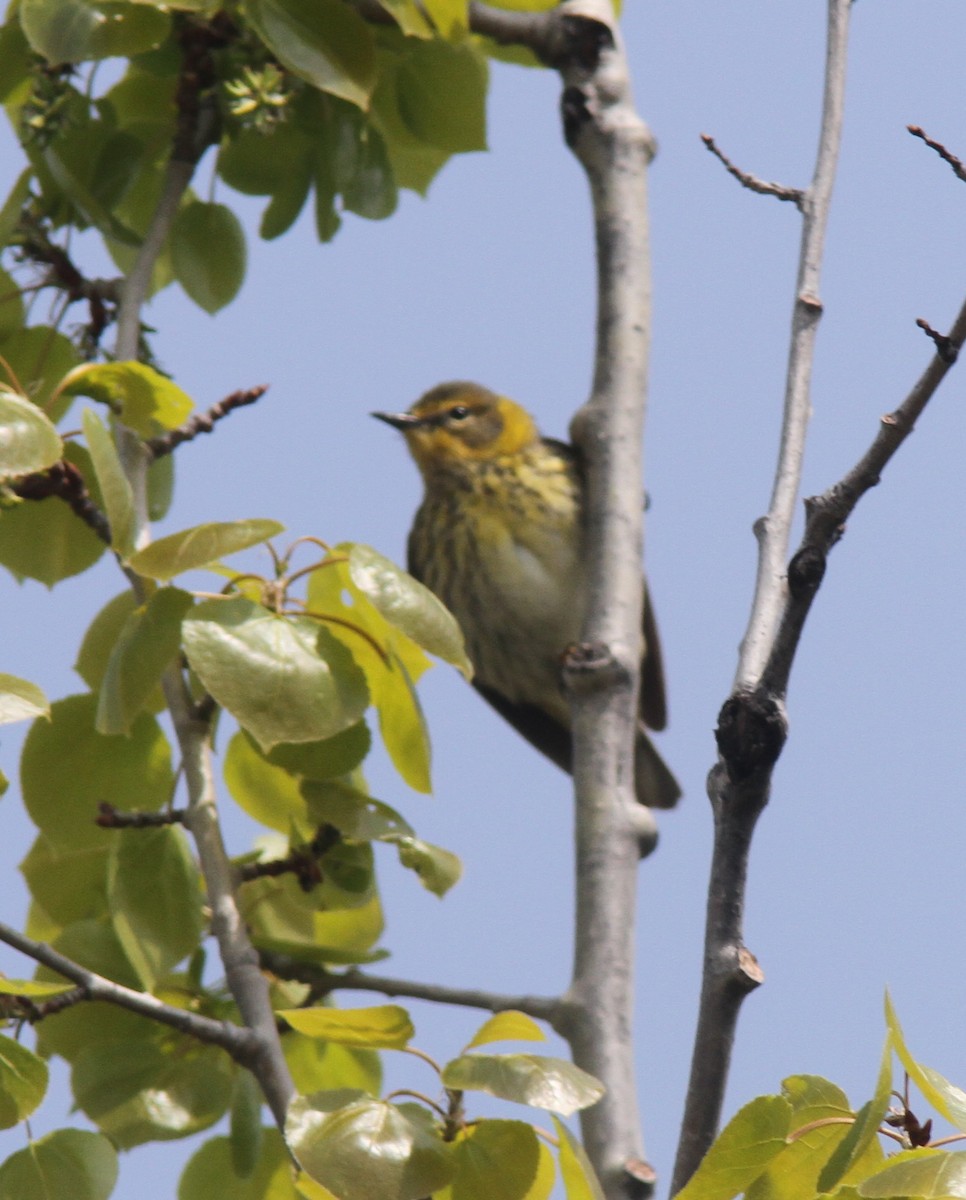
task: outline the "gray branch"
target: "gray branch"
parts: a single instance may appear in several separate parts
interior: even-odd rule
[[[6,924],[0,923],[0,941],[10,946],[75,983],[85,994],[86,1000],[110,1003],[173,1028],[179,1032],[220,1047],[242,1065],[252,1067],[257,1049],[251,1031],[224,1021],[215,1020],[163,1002],[152,995],[126,987],[91,971],[61,954],[45,943],[36,942]]]

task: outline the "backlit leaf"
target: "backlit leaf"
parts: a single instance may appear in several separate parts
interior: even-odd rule
[[[137,362],[113,362],[81,365],[68,372],[57,389],[57,394],[69,396],[84,395],[109,406],[122,422],[145,438],[153,436],[158,432],[157,425],[170,429],[182,424],[192,412],[193,404],[190,397],[172,381],[148,365]]]
[[[23,475],[45,470],[61,459],[63,452],[62,442],[51,422],[34,403],[0,385],[0,482]]]
[[[36,718],[49,716],[50,706],[42,690],[28,681],[6,673],[0,673],[0,724],[7,724]]]
[[[689,1181],[678,1195],[681,1200],[728,1200],[742,1192],[762,1173],[785,1146],[791,1117],[792,1107],[785,1098],[778,1096],[760,1096],[743,1107],[722,1130]]]
[[[559,1141],[559,1163],[567,1200],[605,1200],[604,1193],[582,1146],[563,1122],[554,1116],[553,1120]]]
[[[228,522],[214,522],[200,525],[158,539],[131,556],[128,564],[138,573],[153,578],[166,581],[183,572],[205,566],[224,556],[263,542],[284,531],[284,526],[275,521],[266,519],[251,519]]]
[[[475,1047],[498,1041],[514,1040],[541,1041],[546,1040],[546,1036],[538,1024],[524,1013],[512,1010],[497,1013],[487,1019],[463,1049],[467,1051]]]
[[[568,1116],[597,1102],[604,1093],[603,1085],[592,1076],[565,1060],[528,1054],[487,1055],[472,1053],[462,1055],[446,1064],[441,1075],[445,1087],[463,1090],[474,1090]]]
[[[69,1197],[73,1200],[107,1200],[114,1188],[118,1173],[117,1153],[108,1139],[99,1134],[77,1129],[63,1129],[52,1132],[11,1155],[0,1167],[0,1200],[27,1200]]]
[[[918,1063],[909,1052],[897,1015],[887,991],[885,998],[886,1021],[895,1051],[907,1073],[922,1093],[927,1102],[960,1131],[966,1131],[966,1093],[948,1081],[939,1073]]]
[[[284,1019],[297,1031],[305,1035],[346,1045],[375,1049],[401,1049],[409,1043],[415,1032],[408,1013],[400,1006],[391,1004],[367,1008],[345,1009],[318,1007],[279,1010],[277,1015]]]
[[[410,131],[423,142],[450,153],[486,150],[486,115],[485,106],[488,78],[487,62],[468,41],[455,44],[434,40],[414,43],[399,69],[397,80],[399,112]]]
[[[12,1038],[0,1034],[0,1129],[10,1128],[26,1118],[37,1108],[46,1093],[48,1078],[48,1068],[41,1058]]]

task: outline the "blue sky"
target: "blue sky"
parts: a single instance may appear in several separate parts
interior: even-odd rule
[[[778,429],[800,222],[792,207],[741,191],[699,143],[707,131],[739,165],[765,178],[803,186],[811,173],[818,123],[825,5],[657,1],[628,7],[625,28],[639,106],[661,143],[650,181],[656,310],[647,441],[647,562],[668,664],[672,725],[659,744],[686,788],[681,810],[661,816],[662,844],[641,871],[637,1021],[647,1151],[667,1181],[688,1072],[711,830],[703,779],[714,760],[713,728],[735,668],[755,571],[753,523],[767,505]],[[962,628],[966,376],[955,370],[882,480],[852,518],[809,620],[789,694],[790,737],[754,845],[745,938],[762,963],[767,983],[746,1002],[739,1028],[728,1111],[795,1072],[828,1074],[860,1104],[872,1091],[883,1035],[882,992],[890,986],[914,1053],[955,1081],[966,1082],[961,1013],[966,972],[960,943],[966,785],[966,642]],[[400,560],[420,484],[397,434],[366,416],[373,409],[401,409],[436,381],[475,378],[526,403],[547,433],[560,436],[591,381],[594,289],[589,207],[584,180],[559,137],[554,76],[499,66],[492,73],[489,152],[449,164],[424,200],[408,196],[392,219],[376,225],[350,216],[332,246],[318,246],[307,220],[276,244],[256,242],[257,205],[218,186],[216,197],[236,204],[251,231],[249,275],[239,300],[213,320],[171,289],[150,306],[158,357],[201,407],[253,383],[271,383],[269,396],[178,453],[178,499],[161,532],[217,518],[276,517],[293,533],[365,541]],[[805,495],[825,488],[851,466],[924,367],[930,350],[914,319],[947,327],[966,293],[966,187],[904,127],[916,123],[966,158],[961,76],[966,14],[960,0],[855,4],[845,139],[826,256]],[[571,812],[567,781],[496,718],[450,668],[434,668],[421,691],[434,745],[434,797],[410,795],[383,761],[368,770],[373,794],[402,809],[421,835],[462,855],[466,878],[443,902],[427,894],[386,856],[383,875],[392,974],[511,991],[556,992],[570,972]],[[55,697],[81,687],[67,667],[89,619],[123,581],[108,562],[54,590],[0,580],[5,631],[2,669],[32,678]],[[116,1197],[173,1197],[181,1146],[127,1155]],[[2,916],[20,921],[26,897],[15,868],[32,837],[14,788],[4,799]],[[441,1059],[456,1053],[482,1018],[414,1004],[418,1044]],[[0,185],[10,186],[20,162],[5,129],[0,142]],[[225,802],[230,848],[244,850],[253,831]],[[37,1132],[64,1122],[63,1100],[53,1097],[33,1125]],[[0,742],[0,766],[15,776],[16,730]],[[25,975],[23,959],[0,951],[0,970]],[[5,1153],[24,1143],[18,1129],[0,1136]]]

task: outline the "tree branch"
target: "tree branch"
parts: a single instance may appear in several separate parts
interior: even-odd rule
[[[587,175],[593,203],[598,276],[595,372],[592,397],[571,423],[571,434],[587,461],[585,550],[590,582],[580,653],[564,665],[573,718],[576,810],[576,920],[573,976],[554,1025],[569,1041],[575,1062],[602,1080],[607,1089],[602,1101],[581,1113],[583,1142],[609,1200],[650,1194],[655,1173],[646,1163],[637,1101],[633,1041],[634,917],[639,858],[657,842],[652,812],[635,803],[632,748],[637,724],[642,600],[641,538],[642,520],[641,438],[650,330],[650,270],[647,224],[646,170],[655,150],[650,132],[634,108],[625,53],[610,3],[601,0],[567,0],[549,13],[538,53],[560,70],[563,86],[561,105],[565,138]]]
[[[153,459],[156,459],[170,453],[180,445],[193,439],[202,433],[210,433],[216,422],[224,418],[236,409],[253,403],[260,399],[268,389],[268,385],[257,385],[254,387],[235,391],[202,413],[197,413],[182,425],[168,431],[164,434],[147,440],[145,444]]]
[[[495,1013],[512,1010],[521,1011],[535,1019],[545,1021],[553,1026],[560,1014],[561,1002],[555,997],[503,994],[480,989],[450,987],[370,974],[354,968],[344,972],[336,972],[277,953],[262,952],[262,961],[265,968],[281,978],[309,984],[316,996],[323,997],[337,990],[374,992],[391,997],[401,997],[482,1010]]]
[[[819,297],[819,273],[842,128],[850,0],[828,0],[827,45],[821,129],[813,181],[802,198],[803,225],[786,385],[784,418],[777,470],[768,514],[756,523],[759,555],[755,595],[731,695],[722,708],[717,733],[719,760],[709,776],[708,790],[716,825],[707,906],[703,977],[688,1093],[672,1183],[672,1195],[685,1185],[713,1141],[720,1118],[738,1015],[744,996],[763,980],[759,966],[743,944],[742,931],[748,858],[755,825],[768,800],[773,767],[786,740],[785,693],[794,647],[784,653],[784,675],[773,668],[776,650],[789,639],[791,592],[809,591],[804,579],[820,582],[821,572],[809,572],[804,557],[786,574],[786,562],[810,411],[810,382],[816,332],[822,309]]]
[[[203,1042],[219,1046],[241,1065],[253,1067],[255,1047],[251,1032],[243,1027],[217,1020],[162,1002],[149,993],[139,992],[104,977],[65,957],[48,945],[32,940],[6,924],[0,922],[0,941],[10,946],[75,983],[84,991],[86,1000],[106,1002],[166,1025]]]
[[[702,133],[701,140],[705,146],[722,164],[729,173],[748,189],[758,194],[770,195],[780,200],[794,203],[797,207],[801,208],[805,193],[800,189],[765,181],[737,167],[731,160],[717,145],[713,137]]]

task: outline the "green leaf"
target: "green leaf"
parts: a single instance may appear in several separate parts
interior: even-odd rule
[[[132,725],[129,737],[104,737],[94,730],[96,696],[72,696],[52,704],[50,721],[35,721],[26,738],[21,761],[21,777],[25,807],[54,847],[69,851],[105,845],[114,835],[94,824],[100,802],[107,799],[120,810],[157,810],[169,799],[173,787],[170,748],[155,719],[143,714]]]
[[[425,9],[443,38],[458,39],[464,35],[468,27],[467,0],[424,0]],[[495,7],[503,7],[498,1]],[[551,6],[555,0],[551,0]]]
[[[181,207],[172,226],[170,248],[176,278],[190,298],[206,312],[213,314],[231,302],[237,294],[244,279],[246,267],[246,249],[243,229],[235,214],[223,204],[193,201]]]
[[[308,6],[301,0],[247,0],[247,15],[262,39],[286,67],[322,91],[339,96],[363,109],[367,108],[375,80],[375,60],[372,35],[366,22],[352,9],[338,0],[315,0]]]
[[[372,126],[367,126],[362,133],[355,172],[343,189],[343,202],[345,209],[371,220],[385,219],[393,213],[397,206],[397,190],[385,143],[380,132]]]
[[[225,1114],[230,1100],[235,1069],[220,1048],[199,1045],[196,1039],[149,1027],[142,1035],[95,1043],[81,1050],[73,1062],[72,1087],[77,1105],[123,1150],[150,1141],[179,1139],[209,1127]]]
[[[18,1042],[0,1034],[0,1129],[10,1128],[26,1118],[38,1107],[46,1092],[48,1080],[48,1069],[43,1060]]]
[[[451,1200],[526,1200],[541,1195],[548,1196],[553,1185],[553,1169],[550,1163],[549,1185],[534,1192],[541,1164],[540,1144],[533,1127],[521,1121],[487,1119],[473,1123],[453,1146],[454,1177],[450,1189]]]
[[[843,1180],[854,1184],[858,1167],[860,1179],[869,1174],[882,1160],[882,1152],[877,1133],[887,1112],[891,1095],[892,1042],[890,1033],[884,1045],[874,1097],[860,1109],[854,1122],[827,1161],[815,1181],[815,1187],[821,1192],[832,1192]]]
[[[349,554],[349,575],[353,583],[370,601],[386,620],[428,652],[456,666],[468,680],[472,675],[472,667],[466,655],[462,633],[454,617],[431,591],[374,549],[362,544],[342,544],[336,551]]]
[[[446,1064],[442,1073],[442,1081],[447,1088],[481,1091],[502,1098],[568,1116],[597,1102],[604,1093],[603,1085],[592,1076],[565,1060],[528,1054],[485,1055],[473,1053],[460,1056]]]
[[[237,1073],[235,1078],[230,1113],[230,1144],[232,1174],[243,1179],[250,1179],[257,1168],[262,1149],[264,1129],[261,1125],[261,1112],[264,1096],[257,1081],[251,1072],[244,1070]]]
[[[966,1094],[935,1071],[918,1063],[909,1052],[897,1015],[887,991],[885,998],[886,1023],[892,1040],[892,1044],[905,1070],[929,1104],[954,1126],[961,1131],[966,1131]]]
[[[84,571],[97,562],[106,549],[105,543],[57,496],[38,501],[26,501],[5,509],[0,508],[0,562],[17,576],[35,579],[49,586]],[[65,459],[79,466],[87,482],[93,482],[93,468],[86,450],[75,443],[65,445]]]
[[[139,714],[148,707],[165,671],[180,651],[182,620],[192,606],[192,596],[171,586],[158,589],[145,606],[140,606],[127,617],[110,655],[100,687],[96,726],[98,732],[105,735],[126,734]]]
[[[369,702],[364,676],[342,645],[310,618],[283,618],[241,596],[223,601],[206,601],[197,606],[183,625],[184,646],[192,667],[214,698],[267,750],[277,743],[312,742],[336,735],[359,721]]]
[[[86,222],[100,231],[104,236],[132,249],[139,247],[140,243],[139,237],[113,214],[87,186],[55,148],[50,146],[43,153],[43,163],[63,195]]]
[[[465,1052],[475,1047],[499,1041],[546,1041],[546,1035],[533,1019],[521,1012],[508,1010],[494,1014],[484,1022],[464,1048]]]
[[[10,191],[0,210],[0,246],[6,246],[9,239],[20,219],[22,209],[28,198],[33,171],[32,166],[27,166],[22,170]]]
[[[272,764],[251,736],[242,730],[232,736],[225,754],[223,767],[225,782],[232,797],[247,814],[263,825],[284,834],[294,831],[296,836],[306,839],[312,836],[314,826],[309,814],[307,803],[300,790],[298,780],[286,770]]]
[[[99,1134],[77,1129],[63,1129],[52,1132],[11,1155],[0,1167],[0,1200],[26,1200],[70,1197],[70,1200],[107,1200],[114,1188],[118,1173],[117,1153],[109,1140]]]
[[[926,1200],[963,1200],[966,1196],[966,1153],[945,1151],[923,1147],[902,1152],[890,1158],[885,1168],[860,1184],[858,1188],[860,1196],[870,1198],[914,1197]]]
[[[286,1140],[304,1171],[343,1200],[371,1200],[375,1197],[397,1200],[421,1200],[447,1183],[453,1174],[451,1152],[435,1131],[388,1102],[364,1099],[342,1106],[332,1100],[333,1093],[316,1093],[307,1098],[298,1098],[290,1105],[286,1122]]]
[[[123,423],[145,438],[155,436],[158,424],[166,429],[176,428],[189,417],[193,409],[192,399],[173,382],[148,365],[136,362],[112,362],[80,365],[68,372],[57,389],[57,395],[75,396],[83,395],[108,405]]]
[[[138,608],[138,602],[132,590],[128,588],[111,599],[97,614],[85,633],[73,668],[91,690],[96,692],[100,688],[109,660],[121,631],[128,619]]]
[[[273,880],[257,880],[244,886],[241,893],[241,904],[244,917],[258,946],[289,954],[301,960],[317,963],[344,964],[377,961],[385,956],[384,952],[372,949],[383,931],[383,916],[378,896],[364,891],[356,907],[336,906],[325,909],[316,900],[317,888],[307,897],[292,877]]]
[[[25,308],[20,287],[8,272],[0,268],[0,342],[7,336],[17,331],[23,326],[25,318]],[[4,236],[3,231],[3,212],[0,210],[0,248],[4,245],[12,229]],[[3,389],[0,393],[1,396],[7,389]]]
[[[42,410],[49,420],[55,424],[61,419],[69,406],[70,398],[57,403],[52,397],[64,374],[78,363],[78,354],[75,347],[65,335],[48,326],[30,326],[9,334],[0,341],[0,352],[11,370],[33,402]],[[6,383],[6,368],[1,377]]]
[[[147,472],[147,494],[148,516],[151,521],[162,521],[167,514],[173,499],[175,475],[175,463],[173,454],[164,454],[149,464]]]
[[[133,547],[135,528],[133,495],[131,486],[124,472],[112,437],[96,413],[86,408],[82,415],[82,424],[88,448],[94,467],[111,529],[112,547],[124,558]]]
[[[382,1082],[381,1058],[377,1052],[304,1036],[290,1029],[283,1034],[282,1041],[283,1050],[297,1090],[304,1094],[324,1089],[355,1088],[358,1094],[378,1095]]]
[[[89,0],[22,0],[20,7],[21,23],[33,49],[54,65],[116,56],[125,57],[145,52],[159,45],[167,34],[170,23],[168,16],[154,6],[140,6],[118,3],[94,3]]]
[[[290,772],[308,779],[323,781],[347,774],[356,768],[366,757],[371,746],[371,735],[365,722],[361,721],[339,734],[319,742],[286,745],[278,744],[266,755],[269,762]]]
[[[559,1141],[559,1161],[561,1176],[565,1185],[566,1200],[606,1200],[604,1193],[582,1146],[569,1130],[555,1115],[553,1120]]]
[[[285,530],[279,522],[266,519],[251,519],[228,522],[213,522],[193,527],[156,540],[130,557],[127,564],[139,574],[166,581],[183,572],[205,566],[224,556],[263,542]]]
[[[404,34],[421,38],[431,38],[433,34],[432,26],[427,20],[416,0],[379,0],[380,5],[391,14]]]
[[[421,141],[449,153],[486,150],[486,99],[488,72],[485,58],[468,43],[451,44],[435,40],[415,43],[399,69],[397,77],[397,98],[400,115],[408,128]]]
[[[6,977],[0,977],[0,994],[20,996],[36,999],[48,999],[56,995],[60,995],[71,990],[75,986],[71,983],[60,984],[33,980],[17,980]]]
[[[758,1097],[743,1107],[723,1129],[684,1188],[677,1195],[677,1200],[728,1200],[742,1192],[758,1178],[785,1146],[793,1108],[784,1097],[767,1095]]]
[[[340,781],[306,781],[302,785],[302,793],[308,804],[313,825],[332,824],[346,837],[366,841],[381,840],[394,842],[398,837],[412,835],[412,829],[401,815],[389,806]]]
[[[308,1036],[347,1045],[373,1049],[401,1049],[408,1045],[415,1032],[408,1012],[400,1006],[392,1004],[358,1009],[338,1009],[326,1007],[301,1008],[280,1010],[277,1015],[287,1021],[296,1031]]]
[[[181,1176],[178,1187],[178,1200],[302,1200],[292,1181],[291,1160],[280,1134],[273,1127],[261,1130],[261,1151],[250,1173],[244,1174],[238,1171],[229,1137],[217,1137],[205,1142],[190,1158]]]
[[[67,849],[56,849],[44,835],[40,834],[19,866],[34,901],[42,908],[47,917],[61,929],[74,922],[90,917],[101,917],[107,914],[107,868],[110,840],[104,838],[99,845]]]
[[[158,980],[197,948],[205,923],[202,911],[202,889],[197,865],[189,853],[183,832],[170,826],[152,829],[123,831],[112,843],[108,879],[108,899],[112,922],[119,939],[145,990],[152,991]]]
[[[0,724],[7,724],[40,717],[49,717],[50,705],[41,689],[28,681],[6,673],[0,673]]]
[[[63,452],[62,442],[53,425],[34,403],[0,385],[0,482],[23,475],[45,470],[61,459]]]
[[[434,895],[441,897],[457,883],[462,875],[462,864],[458,856],[443,848],[414,837],[401,836],[383,839],[396,843],[400,863],[403,867],[415,871],[422,885]]]

